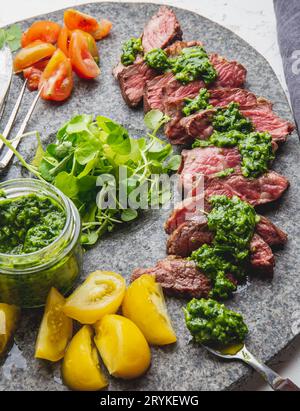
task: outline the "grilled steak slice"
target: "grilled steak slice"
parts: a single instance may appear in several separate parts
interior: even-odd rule
[[[262,107],[260,106],[261,102],[256,106],[251,109],[241,110],[241,112],[243,115],[251,120],[256,130],[260,132],[269,132],[272,136],[273,140],[277,143],[284,143],[286,140],[288,135],[294,131],[295,127],[291,122],[284,120],[279,117],[271,110],[267,111]]]
[[[277,116],[272,110],[272,103],[261,97],[257,97],[252,93],[244,89],[234,88],[235,89],[224,88],[210,90],[210,98],[209,103],[216,107],[225,107],[231,102],[235,102],[239,104],[241,113],[252,121],[256,130],[261,132],[267,131],[272,135],[274,143],[281,143],[286,141],[287,137],[295,128],[293,124]],[[189,144],[197,138],[206,139],[212,134],[213,128],[211,124],[215,111],[213,110],[204,110],[187,117],[183,117],[182,110],[186,96],[182,96],[177,98],[176,102],[169,103],[165,103],[165,111],[167,115],[169,111],[173,118],[167,125],[164,132],[173,144]]]
[[[207,220],[205,214],[201,211],[209,212],[210,208],[209,204],[207,202],[203,204],[203,197],[196,198],[196,196],[185,200],[176,206],[166,222],[164,226],[166,233],[170,235],[180,228],[181,226],[185,227],[183,231],[187,232],[188,228],[196,225],[201,228],[205,227]],[[285,244],[287,240],[287,234],[274,225],[269,219],[264,216],[260,216],[260,220],[256,225],[255,231],[270,247],[281,246]],[[193,227],[192,236],[196,238],[195,230]]]
[[[226,195],[230,197],[235,195],[254,206],[265,204],[277,200],[287,190],[289,183],[286,178],[273,171],[264,174],[258,178],[248,179],[242,175],[239,164],[240,160],[239,151],[235,148],[225,148],[208,147],[206,148],[196,148],[192,150],[185,150],[182,154],[182,164],[179,171],[181,175],[181,182],[184,186],[185,192],[191,192],[194,196],[196,190],[203,181],[204,177],[204,184],[205,194],[208,198],[213,195]],[[215,173],[225,170],[228,168],[234,168],[235,172],[227,177],[221,178],[216,177]]]
[[[206,223],[206,218],[203,210],[207,212],[209,209],[209,204],[205,202],[204,196],[199,196],[197,197],[191,197],[187,198],[176,206],[168,219],[164,224],[164,228],[167,234],[170,234],[184,222],[193,221],[197,222],[199,224]]]
[[[146,82],[158,75],[157,71],[150,68],[144,62],[141,56],[138,56],[133,65],[125,66],[120,63],[113,69],[113,74],[118,81],[121,89],[122,95],[126,103],[131,107],[136,107],[142,102]],[[145,27],[142,39],[144,50],[146,52],[154,48],[164,48],[173,42],[182,38],[182,33],[179,24],[173,11],[167,7],[162,6],[156,15],[151,18],[151,19]]]
[[[166,101],[168,105],[175,103],[175,108],[178,99],[184,99],[188,97],[192,98],[196,97],[199,92],[201,88],[205,87],[205,83],[200,80],[196,80],[185,85],[178,81],[172,73],[169,72],[162,75],[156,77],[151,80],[147,81],[145,90],[144,99],[144,111],[147,112],[153,109],[158,109],[167,114],[171,113],[170,107],[166,108]]]
[[[193,221],[182,223],[170,236],[167,243],[167,253],[171,255],[177,255],[183,257],[187,257],[191,255],[193,251],[198,250],[203,244],[211,244],[213,239],[213,234],[209,230],[206,223],[198,223]],[[251,252],[250,263],[252,269],[258,269],[266,274],[270,274],[273,272],[274,260],[273,252],[267,242],[257,234],[254,235],[250,245]]]
[[[158,48],[164,48],[173,43],[174,41],[182,39],[182,31],[179,23],[174,12],[169,8],[165,6],[159,7],[159,9],[157,14],[153,16],[150,20],[146,25],[142,37],[142,42],[143,48],[145,53],[153,49]]]
[[[194,262],[173,256],[171,256],[159,261],[154,267],[146,269],[138,268],[132,274],[131,279],[132,281],[144,274],[149,274],[155,276],[156,281],[160,283],[167,293],[186,297],[203,298],[207,298],[211,289],[211,285],[210,281],[196,266]]]
[[[229,105],[229,103],[234,102],[239,104],[241,110],[251,109],[257,107],[257,104],[263,111],[263,109],[267,111],[272,110],[273,106],[271,102],[261,97],[258,97],[253,93],[248,90],[240,88],[220,88],[216,89],[210,90],[210,94],[209,103],[216,107],[225,107]]]
[[[165,73],[151,81],[147,81],[144,98],[144,110],[146,112],[152,109],[158,109],[169,115],[173,112],[172,106],[177,106],[177,112],[180,104],[182,104],[185,98],[195,98],[201,88],[207,87],[203,81],[199,80],[194,81],[185,85],[178,81],[172,73]],[[229,61],[215,54],[210,57],[213,64],[214,64],[219,76],[218,80],[210,88],[221,87],[240,87],[244,84],[246,77],[246,69],[241,65],[234,61]],[[202,45],[202,43],[197,41],[186,42],[182,41],[177,41],[165,50],[169,56],[177,56],[185,48]]]
[[[143,97],[144,92],[144,88],[147,80],[154,78],[158,74],[153,69],[149,68],[145,62],[140,59],[140,60],[129,66],[120,68],[120,64],[114,71],[114,73],[117,74],[117,79],[118,79],[122,95],[125,101],[129,107],[134,107],[138,106],[141,102]]]
[[[210,61],[214,66],[218,74],[218,77],[216,81],[213,85],[213,88],[223,87],[236,88],[243,87],[246,80],[247,71],[245,67],[241,64],[235,61],[228,61],[223,57],[213,53],[210,57]]]
[[[250,245],[251,251],[250,261],[251,267],[255,273],[262,274],[270,276],[274,276],[273,275],[275,264],[275,259],[272,251],[270,247],[259,235],[255,234],[252,240]]]
[[[183,223],[176,229],[173,232],[168,239],[167,244],[167,254],[171,255],[175,255],[183,257],[187,257],[191,255],[191,253],[199,248],[204,244],[211,244],[213,237],[213,233],[209,231],[208,227],[206,222],[200,223],[193,221],[188,221]]]
[[[243,200],[254,206],[266,204],[275,201],[280,198],[289,186],[288,180],[284,177],[273,171],[269,171],[260,177],[255,179],[247,179],[240,173],[236,172],[225,178],[219,178],[209,177],[205,178],[205,193],[208,198],[213,195],[227,195],[228,197],[237,196]]]
[[[288,238],[287,234],[280,229],[267,218],[264,216],[260,216],[260,221],[257,223],[256,228],[256,233],[271,247],[281,246],[285,244],[286,243]]]

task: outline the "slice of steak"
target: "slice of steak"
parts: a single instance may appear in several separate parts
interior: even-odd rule
[[[250,247],[251,251],[250,262],[251,267],[254,273],[258,274],[262,274],[270,276],[274,276],[273,275],[275,264],[275,259],[272,251],[270,247],[259,235],[255,234],[251,242]]]
[[[132,274],[131,279],[132,281],[144,274],[149,274],[155,276],[156,281],[160,283],[167,293],[178,295],[184,297],[207,298],[211,289],[211,284],[209,279],[198,269],[193,261],[189,261],[175,256],[171,256],[159,261],[154,267],[145,269],[141,268],[136,269]]]
[[[210,90],[210,94],[209,103],[216,107],[225,107],[229,105],[229,103],[234,102],[239,104],[241,110],[251,109],[257,107],[258,104],[261,109],[265,109],[267,111],[272,110],[273,104],[269,101],[261,97],[258,97],[253,93],[248,90],[240,88],[221,88]]]
[[[239,104],[241,113],[252,121],[256,130],[262,132],[267,131],[272,135],[274,144],[285,142],[289,134],[294,130],[295,126],[291,123],[277,116],[272,110],[272,103],[261,97],[257,97],[252,93],[247,90],[236,88],[233,89],[225,88],[210,90],[210,98],[209,103],[216,107],[225,107],[231,102],[235,102]],[[212,122],[215,112],[212,110],[204,110],[187,117],[184,117],[182,113],[185,98],[179,97],[171,103],[165,102],[165,111],[167,115],[170,112],[173,118],[167,125],[164,132],[173,144],[189,144],[197,138],[204,139],[209,138],[213,131]]]
[[[205,87],[205,83],[200,80],[193,81],[185,85],[178,81],[171,72],[167,72],[150,80],[146,84],[144,98],[144,111],[147,112],[153,109],[158,109],[168,115],[173,111],[170,107],[175,103],[175,107],[178,99],[192,98],[196,97],[201,88]]]
[[[125,66],[120,63],[113,69],[113,74],[118,81],[121,89],[122,95],[126,103],[131,107],[135,107],[139,105],[143,98],[145,86],[147,81],[157,76],[158,72],[148,67],[141,56],[138,56],[135,62],[131,65]],[[173,11],[167,7],[162,6],[146,25],[142,37],[142,41],[144,52],[146,52],[155,48],[164,48],[173,42],[182,38],[182,31],[175,15]]]
[[[125,101],[129,107],[137,107],[141,102],[143,98],[145,85],[148,80],[153,78],[157,75],[156,71],[148,67],[146,63],[142,59],[133,64],[126,67],[120,68],[120,64],[115,70],[115,73],[117,73],[117,79],[118,79],[122,95]]]
[[[211,244],[213,240],[213,233],[210,232],[206,223],[198,223],[194,221],[190,221],[182,224],[172,233],[167,242],[167,253],[171,255],[175,254],[181,257],[189,257],[192,253],[194,251],[198,249],[205,244]],[[258,234],[254,234],[253,238],[250,245],[250,265],[253,270],[259,269],[260,273],[270,274],[273,272],[274,262],[274,258],[273,253],[269,245]]]
[[[173,232],[168,239],[167,244],[167,254],[171,255],[175,255],[183,257],[187,257],[191,255],[191,253],[199,248],[204,244],[211,244],[214,236],[212,232],[208,230],[207,222],[199,223],[195,221],[188,221],[183,223],[177,228]]]
[[[192,198],[187,199],[177,205],[169,217],[164,226],[166,233],[170,235],[181,227],[184,228],[184,235],[191,227],[193,237],[198,241],[195,232],[195,226],[202,228],[208,223],[205,215],[202,210],[209,212],[210,208],[207,202],[203,205],[203,198],[192,197]],[[281,230],[267,218],[264,216],[260,216],[260,220],[256,225],[255,232],[271,247],[281,246],[285,244],[287,240],[287,234]]]
[[[208,198],[214,195],[225,195],[229,197],[237,196],[253,206],[257,206],[269,203],[279,199],[289,187],[289,183],[286,178],[273,171],[268,172],[256,179],[249,179],[243,176],[241,172],[236,172],[225,178],[206,177],[204,186],[205,188],[205,193]]]
[[[197,197],[191,197],[187,198],[177,205],[172,212],[172,213],[165,223],[164,228],[167,234],[171,234],[178,227],[185,222],[195,221],[199,224],[206,223],[206,218],[203,212],[209,210],[209,206],[202,195]]]
[[[238,88],[242,87],[245,83],[247,74],[246,68],[241,64],[236,61],[229,61],[215,53],[215,54],[210,55],[210,60],[217,72],[218,76],[217,80],[213,84],[211,88],[227,87],[230,88]]]
[[[229,198],[235,195],[254,206],[265,204],[276,200],[282,196],[289,186],[288,180],[274,171],[270,171],[257,178],[250,179],[243,176],[239,166],[240,160],[239,151],[235,148],[225,148],[208,147],[206,148],[198,148],[183,151],[182,162],[181,166],[179,170],[181,183],[186,193],[191,192],[193,196],[203,183],[204,177],[204,184],[205,196],[208,198],[213,195],[227,195]],[[218,177],[214,174],[229,168],[235,168],[234,173],[226,177]]]
[[[271,110],[267,111],[261,106],[261,102],[256,106],[251,109],[241,110],[241,112],[243,115],[251,120],[256,130],[260,132],[269,132],[272,136],[273,140],[277,143],[284,143],[286,140],[288,135],[292,133],[295,129],[295,126],[290,122],[280,118]]]
[[[256,225],[256,233],[271,247],[281,246],[285,244],[286,243],[288,238],[287,234],[280,229],[267,218],[264,216],[260,216],[260,220]]]
[[[182,31],[179,23],[174,12],[169,8],[163,5],[154,16],[150,20],[146,25],[142,37],[142,42],[143,48],[145,53],[152,50],[156,48],[164,48],[168,46],[177,40],[182,40]]]
[[[172,73],[166,73],[151,81],[147,82],[145,91],[144,102],[144,110],[146,112],[152,109],[158,109],[169,115],[174,113],[174,104],[177,109],[183,103],[185,98],[192,98],[196,97],[200,89],[207,87],[203,81],[199,80],[194,81],[185,85],[178,81]],[[216,63],[216,68],[219,75],[217,82],[212,84],[211,88],[220,87],[240,87],[244,84],[246,76],[246,70],[240,64],[235,61],[231,62],[215,54],[211,56],[211,61]],[[169,56],[175,56],[180,54],[183,49],[196,46],[202,46],[202,42],[196,41],[185,42],[183,41],[177,41],[165,50]]]

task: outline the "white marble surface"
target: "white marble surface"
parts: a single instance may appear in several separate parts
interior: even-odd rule
[[[277,42],[276,24],[272,0],[162,0],[153,1],[185,8],[198,13],[215,21],[230,29],[247,41],[263,55],[267,58],[277,75],[284,89],[288,94],[286,86],[280,55]],[[1,6],[0,21],[0,26],[2,26],[30,17],[62,8],[78,4],[82,4],[85,0],[10,0],[5,2],[5,6]],[[291,378],[300,386],[300,337],[291,346],[274,359],[272,366],[280,373]],[[267,390],[268,388],[255,373],[250,382],[242,386],[242,390]],[[143,0],[144,3],[150,0]]]

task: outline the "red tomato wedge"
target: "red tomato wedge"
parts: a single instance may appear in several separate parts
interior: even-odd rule
[[[37,40],[19,51],[16,56],[14,60],[14,71],[17,73],[24,70],[26,68],[30,67],[39,61],[44,60],[52,56],[57,48],[54,45]]]
[[[41,97],[46,100],[61,101],[66,100],[70,95],[72,91],[73,87],[73,76],[71,62],[59,48],[53,55],[45,69],[41,77],[39,84],[39,89],[42,89],[41,93]]]
[[[38,21],[32,24],[32,25],[27,31],[23,33],[22,37],[21,44],[23,48],[35,41],[40,40],[47,43],[56,44],[61,29],[60,25],[54,22],[48,21]]]
[[[94,58],[89,49],[88,41],[85,35],[79,30],[75,30],[72,34],[69,49],[69,56],[71,60],[73,69],[79,77],[86,79],[93,79],[100,75],[100,70],[94,59]]]
[[[89,33],[91,33],[95,32],[98,28],[98,21],[94,18],[88,14],[82,13],[74,9],[69,9],[64,12],[64,22],[66,26],[69,30],[75,30],[77,29],[85,31]]]
[[[98,29],[94,32],[92,34],[95,39],[96,40],[100,40],[108,36],[110,32],[112,27],[112,23],[109,20],[103,19],[99,21],[99,25]]]
[[[57,47],[64,52],[64,53],[67,57],[69,54],[69,44],[71,35],[71,31],[66,27],[64,26],[61,30],[59,35],[57,43]]]

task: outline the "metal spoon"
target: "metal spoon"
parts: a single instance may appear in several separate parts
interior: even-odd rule
[[[275,391],[300,391],[300,388],[297,386],[290,380],[282,377],[267,366],[256,359],[248,350],[245,345],[241,344],[239,345],[230,347],[221,351],[217,350],[205,345],[203,345],[209,352],[221,358],[229,360],[240,360],[244,362],[256,370],[272,388]]]

